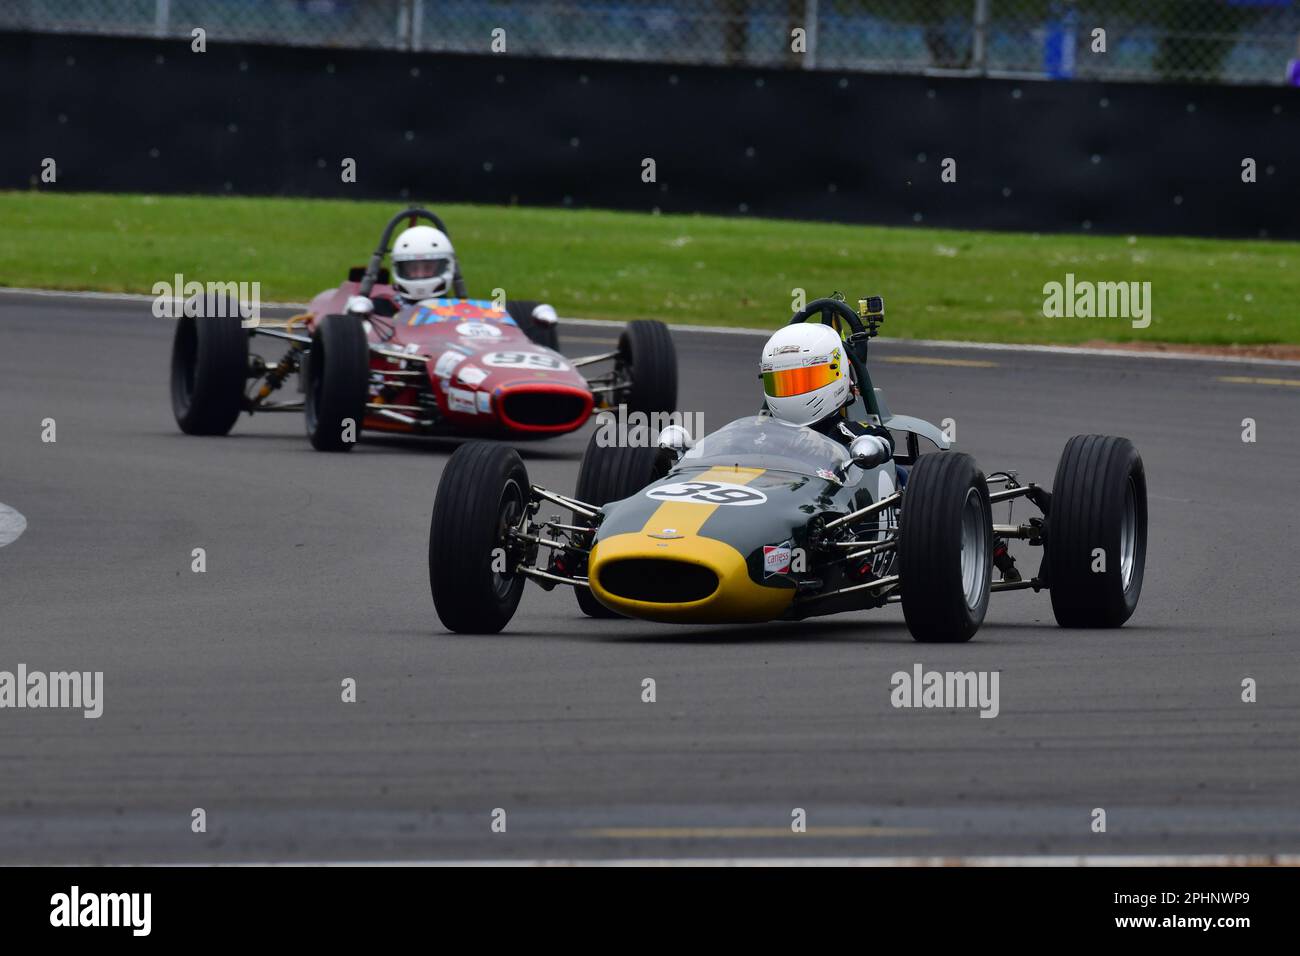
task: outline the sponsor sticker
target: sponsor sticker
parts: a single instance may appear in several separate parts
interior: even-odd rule
[[[764,577],[789,574],[790,570],[792,550],[792,542],[787,541],[779,545],[763,547]]]
[[[474,391],[451,387],[448,391],[448,404],[451,411],[469,414],[477,414],[477,408]]]
[[[456,333],[463,337],[476,339],[499,338],[503,334],[497,326],[481,322],[463,322],[456,326]]]
[[[459,371],[457,377],[463,383],[470,386],[478,386],[489,374],[478,367],[470,365],[471,366],[462,366]]]
[[[442,378],[448,377],[452,371],[460,362],[464,361],[465,357],[462,353],[454,351],[446,351],[437,360],[434,367],[435,375]]]
[[[477,402],[477,406],[480,413],[487,414],[491,414],[491,403],[492,399],[490,394],[486,392],[480,392],[476,394]]]
[[[660,485],[647,490],[645,496],[654,500],[675,501],[708,505],[752,506],[766,502],[766,495],[761,491],[742,485],[724,482],[689,481]]]

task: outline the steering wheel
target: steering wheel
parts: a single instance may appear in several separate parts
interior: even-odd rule
[[[426,219],[450,238],[450,233],[440,217],[428,210],[418,207],[412,206],[393,216],[384,228],[378,245],[373,253],[359,287],[358,294],[368,297],[377,281],[382,267],[383,259],[388,253],[392,235],[398,225],[409,218],[413,226],[416,219]],[[453,283],[454,290],[458,298],[469,298],[460,269],[460,259],[456,256]]]
[[[830,319],[832,314],[836,314],[846,321],[854,334],[860,334],[865,337],[868,333],[856,311],[844,301],[831,298],[820,298],[810,302],[801,310],[793,315],[789,324],[795,324],[805,322],[815,314],[820,313],[824,324],[831,325]]]

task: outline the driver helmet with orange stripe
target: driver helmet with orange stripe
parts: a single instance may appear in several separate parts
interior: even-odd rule
[[[770,338],[763,349],[760,367],[767,407],[773,417],[786,424],[800,426],[814,424],[837,412],[850,401],[851,381],[841,336],[828,325],[804,322],[786,326]]]

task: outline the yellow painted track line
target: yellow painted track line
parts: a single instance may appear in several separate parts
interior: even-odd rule
[[[1300,387],[1300,379],[1290,379],[1248,376],[1219,376],[1218,381],[1227,383],[1244,384],[1251,384],[1271,386]]]
[[[993,368],[998,367],[998,363],[982,360],[948,358],[924,356],[884,356],[873,360],[896,364],[908,364],[975,368]]]
[[[788,827],[649,827],[601,828],[577,831],[582,836],[621,839],[740,839],[790,837],[883,837],[921,835],[930,834],[930,830],[914,828],[851,826],[809,827],[805,833],[796,833]]]
[[[585,336],[572,335],[566,334],[563,338],[564,343],[576,342],[612,346],[617,346],[618,342],[617,338]]]

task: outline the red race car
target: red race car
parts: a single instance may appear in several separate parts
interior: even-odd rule
[[[444,224],[433,212],[413,207],[392,217],[367,267],[352,269],[344,284],[315,296],[307,312],[279,322],[189,314],[177,320],[171,364],[171,396],[176,422],[186,434],[225,435],[242,412],[304,412],[308,438],[318,451],[349,451],[363,429],[426,435],[465,434],[520,438],[563,434],[581,427],[596,409],[626,405],[629,412],[672,412],[676,406],[677,374],[675,350],[666,325],[656,321],[629,321],[613,351],[570,359],[559,354],[555,310],[544,303],[510,300],[503,303],[469,298]],[[277,362],[249,352],[249,340],[259,335],[281,340],[288,346]],[[298,400],[273,400],[274,395],[294,373],[298,375]],[[605,363],[605,372],[588,379],[578,370]],[[411,224],[389,248],[395,228],[406,219]]]

